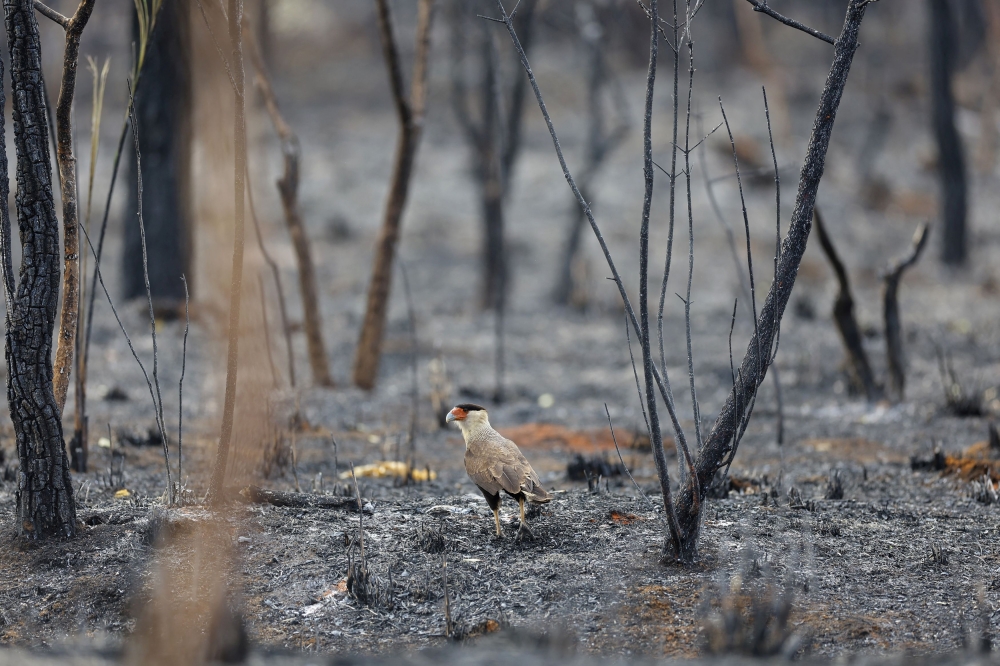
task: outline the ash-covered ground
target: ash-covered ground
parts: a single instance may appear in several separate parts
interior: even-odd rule
[[[499,629],[548,637],[564,648],[597,655],[694,657],[705,652],[727,607],[749,608],[750,600],[788,601],[791,609],[776,650],[820,657],[863,654],[951,652],[1000,627],[996,506],[978,482],[997,467],[984,447],[980,468],[945,463],[988,437],[988,423],[1000,416],[999,171],[970,169],[971,258],[965,270],[944,269],[937,258],[941,230],[935,225],[927,252],[903,280],[900,296],[908,363],[905,400],[869,404],[852,391],[830,312],[837,288],[829,266],[811,239],[785,319],[776,364],[782,387],[783,443],[777,441],[777,403],[772,380],[765,382],[726,487],[706,506],[699,561],[689,568],[662,564],[662,503],[651,457],[636,434],[644,429],[618,296],[593,236],[585,235],[587,298],[582,308],[553,308],[549,298],[573,205],[536,106],[526,105],[524,148],[513,175],[506,222],[512,260],[510,304],[505,319],[504,402],[496,402],[494,314],[479,308],[481,222],[469,154],[450,110],[446,21],[435,28],[428,118],[398,252],[409,277],[416,320],[417,400],[411,390],[412,345],[403,290],[394,287],[378,387],[370,394],[348,386],[397,129],[369,3],[313,3],[309,22],[291,10],[274,13],[273,73],[283,108],[303,143],[302,207],[316,262],[326,340],[337,388],[310,388],[304,336],[293,337],[300,387],[288,389],[280,334],[271,318],[278,387],[252,409],[269,409],[280,454],[233,475],[232,484],[349,497],[355,488],[339,475],[354,466],[406,457],[413,403],[417,405],[416,462],[437,474],[433,481],[403,486],[389,478],[359,478],[365,510],[280,507],[234,501],[216,515],[203,506],[221,416],[225,345],[212,305],[220,295],[196,291],[184,389],[185,506],[165,508],[162,450],[145,435],[154,422],[145,382],[104,303],[96,321],[91,366],[91,472],[73,475],[82,526],[77,540],[37,545],[17,538],[11,476],[1,482],[0,644],[19,647],[122,646],[167,594],[166,571],[183,572],[195,594],[220,584],[256,646],[326,654],[391,653],[448,645],[454,635],[474,645]],[[818,202],[850,274],[865,344],[880,381],[886,378],[879,270],[906,250],[916,225],[937,215],[921,12],[881,2],[871,8],[837,122]],[[727,12],[705,6],[694,104],[706,129],[720,122],[720,93],[735,133],[766,175],[745,180],[758,300],[769,287],[774,239],[774,192],[759,78],[727,44]],[[704,426],[709,429],[731,386],[728,339],[734,299],[740,298],[732,345],[738,363],[753,328],[723,231],[696,166],[692,190],[695,248],[691,309],[696,383]],[[504,504],[505,539],[494,538],[491,512],[463,469],[461,435],[439,428],[430,403],[432,363],[446,368],[452,402],[482,402],[494,426],[514,437],[556,498],[531,520],[536,539],[515,542],[515,504]],[[637,240],[642,198],[640,114],[646,71],[622,55],[611,59],[626,93],[633,130],[596,179],[592,206],[631,293],[637,294]],[[831,54],[827,45],[766,21],[762,32],[780,68],[788,122],[776,127],[783,231],[791,211],[801,159]],[[572,168],[581,163],[586,118],[582,58],[556,21],[541,27],[532,60]],[[253,188],[268,245],[282,269],[293,320],[301,320],[293,255],[273,185],[281,160],[265,114],[251,109]],[[665,317],[666,361],[687,433],[693,433],[681,302],[687,266],[687,211],[681,206]],[[705,142],[704,159],[724,216],[742,241],[739,199],[727,139],[718,132]],[[161,322],[156,339],[173,457],[183,321]],[[607,434],[606,403],[626,462],[646,497],[619,474],[589,485],[566,477],[576,454],[618,460]],[[669,70],[663,68],[656,98],[654,157],[662,165],[670,153]],[[959,128],[971,151],[980,135],[974,68],[960,82]],[[982,407],[980,416],[958,417],[946,406],[939,356]],[[669,189],[659,173],[651,239],[654,275],[662,270]],[[366,604],[346,590],[349,562],[360,558],[360,522],[375,599]],[[151,359],[152,345],[141,303],[119,308],[142,358]],[[836,12],[785,3],[803,19],[834,35],[840,25]],[[115,277],[122,219],[111,224],[107,275]],[[228,256],[228,248],[201,244],[199,266]],[[411,9],[400,5],[400,35],[412,34]],[[95,29],[93,48],[124,48]],[[8,465],[16,464],[8,424],[2,444]],[[96,445],[110,427],[113,450]],[[213,548],[191,537],[210,530]],[[884,197],[864,194],[876,180]]]

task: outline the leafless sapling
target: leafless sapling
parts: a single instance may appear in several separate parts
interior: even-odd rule
[[[131,107],[125,109],[110,176],[111,180],[107,195],[95,253],[95,268],[92,275],[86,314],[85,329],[83,333],[82,362],[79,367],[77,383],[82,389],[78,395],[78,424],[84,425],[77,439],[82,443],[86,438],[86,415],[85,394],[90,343],[92,335],[95,300],[97,292],[98,274],[97,265],[103,255],[103,249],[115,186],[129,126]],[[129,98],[129,105],[139,85],[150,41],[163,0],[133,0],[136,9],[139,29],[139,41],[136,46],[134,60],[130,77],[132,93]]]
[[[40,12],[64,28],[66,38],[63,59],[63,67],[58,100],[56,107],[56,150],[63,214],[63,260],[62,303],[53,372],[53,389],[60,416],[64,407],[72,369],[78,327],[77,322],[80,304],[79,271],[78,197],[76,175],[76,163],[72,125],[72,112],[79,58],[80,39],[93,11],[96,0],[82,0],[72,18],[64,16],[35,0],[34,5]],[[82,458],[76,467],[81,471],[86,470],[86,461]]]
[[[365,313],[354,361],[353,380],[358,387],[368,390],[372,389],[376,382],[392,279],[393,266],[402,218],[405,209],[414,164],[422,133],[427,95],[427,73],[434,0],[420,0],[418,7],[418,19],[413,72],[409,95],[406,94],[401,62],[388,0],[376,0],[378,22],[383,52],[389,75],[390,85],[400,127],[388,198],[381,228],[376,242],[372,276],[369,288]]]
[[[682,430],[675,426],[676,440],[683,459],[681,470],[689,469],[689,478],[682,481],[676,503],[673,498],[659,427],[656,394],[657,389],[676,424],[672,395],[664,372],[661,376],[652,362],[646,285],[648,258],[648,223],[653,181],[651,150],[652,91],[655,80],[659,21],[657,0],[650,1],[650,64],[647,76],[647,100],[644,127],[644,173],[646,181],[640,242],[640,317],[636,316],[600,229],[568,168],[553,125],[527,57],[518,40],[511,17],[504,8],[502,0],[497,0],[500,18],[518,52],[552,139],[562,171],[587,217],[605,255],[634,330],[641,340],[646,407],[650,418],[651,439],[668,523],[667,556],[687,563],[696,557],[704,495],[716,472],[732,461],[752,410],[753,401],[773,356],[773,349],[780,319],[791,293],[811,227],[812,213],[836,114],[858,42],[858,32],[870,0],[849,0],[841,36],[835,41],[833,61],[821,97],[800,178],[799,187],[789,229],[783,242],[775,278],[756,320],[755,329],[729,395],[715,423],[692,459],[686,448]],[[685,36],[689,50],[689,87],[693,78],[693,51],[689,32],[695,8],[690,1],[685,3]],[[692,146],[686,140],[683,155],[688,156]],[[680,44],[674,40],[672,47],[678,54]]]
[[[251,61],[256,72],[255,83],[262,94],[266,108],[281,142],[284,165],[284,172],[277,184],[286,222],[297,260],[300,290],[303,306],[303,315],[307,346],[314,383],[319,386],[334,386],[322,333],[322,321],[319,308],[319,299],[311,248],[299,208],[298,195],[301,150],[298,138],[281,113],[256,41],[256,36],[244,20],[243,31]]]
[[[230,45],[232,50],[230,67],[233,78],[235,103],[234,108],[234,187],[235,193],[234,238],[229,308],[227,367],[225,395],[220,436],[211,482],[210,495],[217,502],[222,500],[222,493],[228,462],[228,456],[232,438],[237,384],[239,332],[241,307],[245,224],[245,176],[247,172],[247,157],[245,111],[245,80],[242,39],[243,0],[228,0],[228,21]]]
[[[59,407],[53,389],[52,339],[55,326],[60,285],[58,221],[54,206],[48,130],[45,118],[45,102],[40,85],[41,47],[32,0],[4,0],[5,20],[10,57],[17,186],[15,201],[22,249],[20,273],[15,292],[8,206],[0,206],[0,262],[7,312],[5,331],[7,370],[7,394],[20,464],[16,494],[18,531],[31,540],[55,536],[70,537],[76,534],[76,511]],[[0,120],[0,201],[6,202],[9,192],[5,143]]]

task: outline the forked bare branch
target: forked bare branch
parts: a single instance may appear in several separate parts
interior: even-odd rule
[[[909,250],[907,254],[890,263],[882,275],[884,290],[883,306],[888,365],[891,386],[901,400],[904,396],[905,382],[905,359],[903,349],[902,328],[897,297],[899,284],[904,271],[916,263],[927,243],[930,227],[928,223],[924,223],[916,230]]]

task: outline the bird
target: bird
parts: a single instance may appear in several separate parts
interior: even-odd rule
[[[526,533],[533,538],[533,534],[527,524],[525,512],[525,500],[535,503],[548,503],[552,498],[551,494],[542,487],[539,477],[514,442],[504,437],[490,425],[487,411],[484,407],[470,403],[464,403],[456,406],[447,413],[446,423],[458,423],[466,443],[465,464],[467,473],[483,494],[494,515],[497,537],[503,537],[499,517],[502,490],[518,501],[520,512],[520,526],[516,537],[520,540]]]

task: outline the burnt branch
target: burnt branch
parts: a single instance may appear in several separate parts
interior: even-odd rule
[[[60,180],[63,220],[63,268],[62,303],[54,367],[54,392],[59,413],[63,412],[73,364],[80,305],[80,259],[78,225],[78,197],[76,171],[76,160],[73,141],[72,112],[79,58],[79,49],[82,33],[93,11],[96,0],[82,0],[72,18],[61,17],[66,21],[62,22],[45,12],[48,8],[36,1],[35,6],[39,12],[54,20],[65,28],[66,36],[61,83],[56,109],[56,154]]]
[[[48,18],[68,31],[71,23],[71,19],[57,11],[47,6],[38,0],[34,0],[34,9],[47,18]]]
[[[835,40],[831,37],[819,31],[809,27],[793,19],[784,16],[769,7],[766,0],[746,0],[753,6],[754,11],[763,13],[790,27],[794,28],[832,45],[835,45]]]
[[[388,0],[376,0],[379,27],[384,56],[389,73],[390,85],[396,107],[400,128],[389,192],[381,229],[376,242],[375,257],[364,319],[355,358],[353,380],[358,387],[368,390],[373,388],[376,381],[392,282],[393,266],[415,160],[422,132],[427,93],[427,73],[434,0],[421,0],[418,6],[418,24],[410,96],[406,96],[402,76],[400,59],[392,22]]]
[[[929,224],[925,223],[916,230],[908,253],[891,263],[882,274],[884,289],[883,307],[890,385],[901,400],[904,396],[905,382],[905,359],[903,347],[902,328],[897,297],[899,284],[904,271],[916,263],[926,245],[929,234]]]
[[[818,209],[814,209],[814,219],[820,244],[834,271],[839,285],[839,290],[833,309],[833,317],[847,354],[852,381],[863,391],[870,402],[881,397],[882,392],[876,381],[863,345],[863,337],[854,314],[854,301],[847,272],[826,230]]]
[[[256,72],[255,83],[264,98],[265,105],[280,140],[284,163],[284,171],[277,184],[286,222],[298,265],[299,284],[303,307],[304,325],[313,380],[317,385],[329,387],[334,385],[329,369],[329,363],[322,333],[322,320],[319,308],[319,299],[310,241],[306,232],[298,202],[298,196],[301,150],[299,139],[281,114],[273,88],[257,44],[255,34],[244,20],[243,31],[249,56]]]

